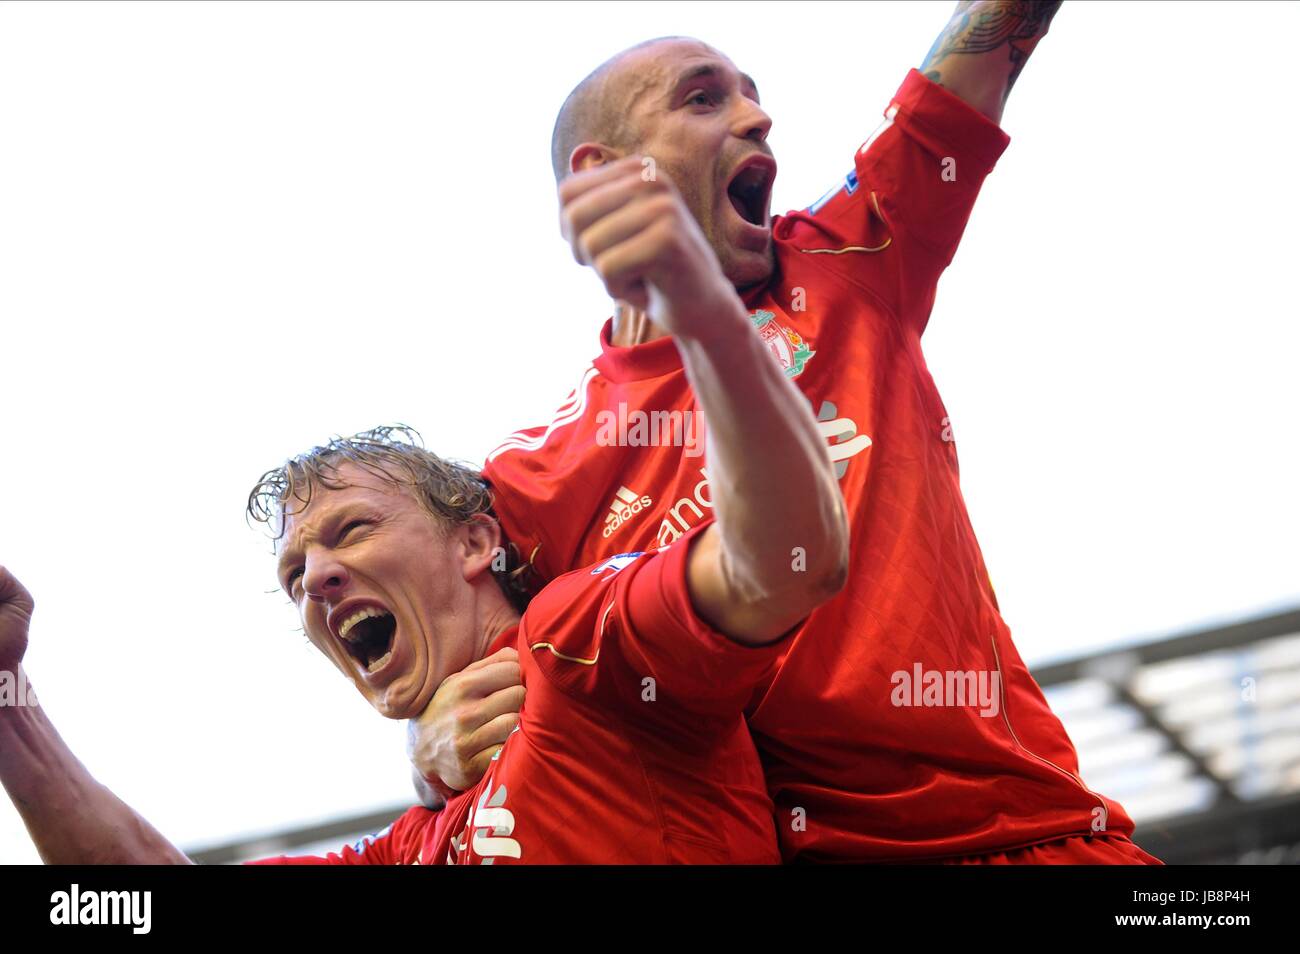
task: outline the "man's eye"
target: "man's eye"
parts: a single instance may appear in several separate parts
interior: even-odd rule
[[[712,101],[711,96],[706,92],[701,91],[693,94],[687,101],[687,105],[711,105]]]
[[[344,526],[338,535],[338,539],[341,543],[353,530],[367,525],[369,521],[363,520],[355,520]]]
[[[293,570],[286,580],[285,587],[292,597],[294,593],[297,582],[303,574],[303,570],[300,568]]]

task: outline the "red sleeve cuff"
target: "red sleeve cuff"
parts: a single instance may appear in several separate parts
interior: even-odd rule
[[[718,631],[698,615],[691,600],[687,578],[687,569],[691,546],[711,524],[711,520],[692,529],[655,556],[659,566],[646,565],[628,587],[628,607],[635,629],[641,633],[664,633],[677,632],[687,637],[693,652],[703,652],[703,659],[724,661],[733,666],[738,663],[759,665],[780,654],[788,637],[760,646],[739,642]]]
[[[950,91],[928,79],[918,70],[914,68],[909,71],[892,100],[886,114],[911,137],[936,156],[958,155],[978,164],[982,175],[990,171],[1010,143],[1010,137],[994,122]]]

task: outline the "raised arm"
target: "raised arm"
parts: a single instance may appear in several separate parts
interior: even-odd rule
[[[949,90],[995,122],[1000,122],[1007,98],[1017,78],[1038,42],[1047,32],[1051,21],[1060,5],[1060,0],[963,0],[934,44],[919,69],[928,78]]]
[[[806,401],[765,348],[746,311],[677,190],[662,174],[646,178],[641,157],[632,156],[568,178],[560,187],[563,226],[577,257],[597,270],[611,296],[645,311],[674,337],[705,424],[707,459],[715,522],[693,548],[686,574],[695,611],[716,629],[738,641],[758,644],[775,640],[842,588],[848,568],[848,529],[844,505],[827,448]]]
[[[67,747],[31,693],[22,666],[33,602],[26,590],[7,570],[0,566],[0,672],[25,689],[11,700],[16,704],[0,704],[0,780],[18,810],[44,862],[51,864],[185,864],[190,860],[163,837],[151,825],[94,778]]]

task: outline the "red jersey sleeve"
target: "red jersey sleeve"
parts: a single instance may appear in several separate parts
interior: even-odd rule
[[[687,566],[691,547],[712,524],[712,520],[693,529],[666,549],[657,551],[638,572],[625,581],[617,621],[622,627],[621,652],[635,667],[656,679],[657,688],[686,708],[710,716],[729,717],[743,710],[755,686],[785,648],[785,639],[759,647],[740,643],[721,633],[699,617],[692,604],[687,583]]]
[[[247,862],[258,865],[403,865],[418,864],[421,850],[440,814],[418,806],[410,809],[392,824],[379,832],[364,837],[354,844],[323,856],[281,856]]]
[[[856,153],[854,168],[843,183],[804,212],[787,216],[782,230],[800,252],[818,253],[824,264],[888,300],[903,321],[918,333],[924,329],[933,305],[938,277],[952,260],[984,180],[1011,140],[994,121],[912,68],[885,111],[884,121]]]
[[[543,653],[532,652],[543,672],[568,694],[617,711],[623,717],[670,726],[675,731],[698,735],[710,733],[715,722],[730,722],[740,716],[757,683],[768,675],[785,646],[785,640],[759,647],[739,643],[710,627],[694,610],[686,583],[687,561],[692,544],[713,523],[709,521],[690,530],[670,546],[642,554],[617,556],[579,574],[607,575],[607,585],[600,590],[595,627],[578,638],[560,638]]]

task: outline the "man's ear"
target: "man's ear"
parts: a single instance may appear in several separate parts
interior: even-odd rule
[[[570,172],[574,173],[601,166],[623,157],[624,153],[599,143],[585,142],[576,147],[570,155]]]
[[[463,557],[462,566],[465,579],[471,581],[486,570],[490,570],[495,559],[504,559],[501,529],[496,520],[488,514],[480,513],[474,515],[469,523],[463,525],[459,528],[463,542]]]

